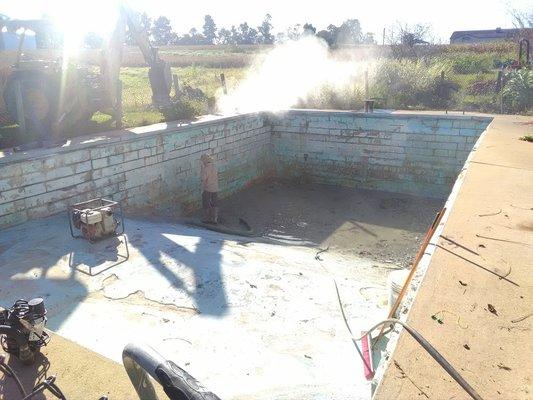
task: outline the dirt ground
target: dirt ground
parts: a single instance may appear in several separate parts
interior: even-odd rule
[[[380,191],[346,188],[328,185],[304,183],[282,180],[271,180],[250,187],[221,201],[220,206],[221,223],[227,226],[238,227],[239,218],[244,219],[256,233],[290,240],[300,239],[348,256],[358,255],[382,263],[389,263],[407,268],[419,247],[424,234],[436,213],[443,206],[444,200],[424,198]]]

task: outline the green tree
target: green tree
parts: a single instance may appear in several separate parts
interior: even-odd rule
[[[316,28],[310,23],[305,23],[303,26],[303,34],[306,35],[315,35],[316,33]]]
[[[273,26],[271,22],[272,18],[270,14],[266,14],[264,19],[262,23],[258,28],[259,36],[259,42],[265,44],[272,44],[274,41],[274,37],[272,33]]]
[[[391,45],[396,45],[400,44],[408,47],[412,47],[417,44],[426,44],[432,41],[431,29],[429,25],[422,24],[420,23],[413,25],[404,24],[398,23],[396,28],[390,29],[391,35],[390,33],[389,41]]]
[[[374,34],[370,32],[368,32],[364,34],[362,38],[362,43],[365,44],[376,44],[376,41],[374,37]]]
[[[231,44],[235,44],[233,45],[239,44],[243,41],[242,36],[240,30],[238,30],[233,24],[230,31],[231,43]]]
[[[247,24],[247,22],[240,23],[239,30],[241,40],[239,44],[255,44],[257,43],[258,31]]]
[[[331,48],[340,45],[370,44],[375,43],[374,37],[372,33],[363,33],[361,25],[358,19],[349,19],[344,21],[342,25],[338,27],[331,23],[327,28],[316,33],[316,36],[325,40]]]
[[[215,43],[217,28],[215,23],[213,19],[210,15],[205,15],[204,20],[203,31],[203,35],[208,43],[210,44],[214,44]]]
[[[150,17],[145,13],[143,13],[142,15],[141,13],[139,20],[139,24],[142,30],[149,36],[151,35],[152,25],[152,21]],[[136,44],[132,34],[131,33],[128,26],[128,28],[125,40],[126,44],[130,45],[134,45]]]
[[[177,44],[184,45],[202,45],[209,44],[206,38],[203,34],[199,33],[197,29],[193,27],[193,28],[190,29],[189,33],[182,36],[177,42]]]
[[[231,32],[230,30],[225,28],[221,28],[218,33],[218,42],[221,44],[232,44],[232,39]]]
[[[296,24],[296,25],[289,27],[286,32],[286,36],[287,36],[289,40],[297,40],[302,36],[303,32],[302,27],[300,24]]]
[[[176,36],[172,30],[171,24],[169,19],[164,16],[159,16],[154,22],[153,27],[151,31],[152,36],[154,40],[157,45],[166,45],[172,43]]]
[[[327,30],[322,30],[317,33],[316,36],[321,38],[326,41],[326,43],[331,47],[337,44],[337,38],[339,31],[340,28],[334,25],[335,24],[331,24],[325,29]]]
[[[360,23],[358,19],[349,19],[344,22],[338,30],[335,43],[339,45],[349,45],[358,44],[362,42],[363,35]]]

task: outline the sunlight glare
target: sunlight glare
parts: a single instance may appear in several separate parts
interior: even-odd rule
[[[60,1],[52,2],[48,13],[60,32],[64,34],[64,57],[67,58],[77,52],[79,48],[83,47],[83,42],[86,35],[91,32],[103,37],[109,35],[113,30],[117,21],[119,12],[119,0],[93,0],[89,2],[62,0]]]

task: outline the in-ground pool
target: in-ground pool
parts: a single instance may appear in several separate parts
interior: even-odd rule
[[[82,140],[72,146],[9,156],[0,160],[0,265],[0,304],[7,305],[19,297],[44,296],[49,309],[49,328],[117,361],[126,341],[146,340],[225,398],[331,398],[369,398],[370,388],[341,319],[332,279],[337,280],[347,314],[356,333],[387,315],[385,279],[389,271],[406,266],[435,210],[441,207],[477,138],[489,123],[489,118],[293,110],[278,114],[256,113],[182,125],[161,125]],[[180,225],[172,218],[195,211],[199,203],[199,157],[205,152],[215,154],[219,170],[223,212],[228,218],[246,213],[249,223],[266,229],[265,233],[280,240],[274,243],[252,238],[234,237]],[[131,258],[119,264],[124,248],[124,237],[93,244],[70,238],[63,212],[67,205],[100,195],[122,201],[128,213],[144,217],[125,219]],[[88,268],[101,274],[87,276]],[[286,245],[296,238],[298,246]]]

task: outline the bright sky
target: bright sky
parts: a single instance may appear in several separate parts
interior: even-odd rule
[[[260,2],[252,0],[203,0],[195,1],[165,0],[129,0],[130,7],[153,17],[164,15],[171,20],[174,30],[179,33],[185,33],[192,27],[202,28],[204,14],[210,14],[214,19],[218,27],[236,25],[244,21],[253,26],[259,25],[265,14],[270,13],[273,18],[272,22],[276,32],[298,23],[310,22],[319,29],[323,29],[331,23],[338,25],[348,18],[356,18],[360,20],[364,31],[374,32],[378,41],[380,41],[383,29],[394,25],[396,21],[412,24],[421,22],[432,25],[435,36],[446,43],[453,30],[508,28],[512,27],[512,20],[508,9],[532,10],[532,0],[417,0],[330,0],[325,1],[301,0],[269,0]],[[0,0],[0,13],[5,14],[12,18],[40,18],[45,14],[63,21],[63,27],[80,27],[80,23],[94,31],[102,31],[114,14],[113,5],[117,0]]]

